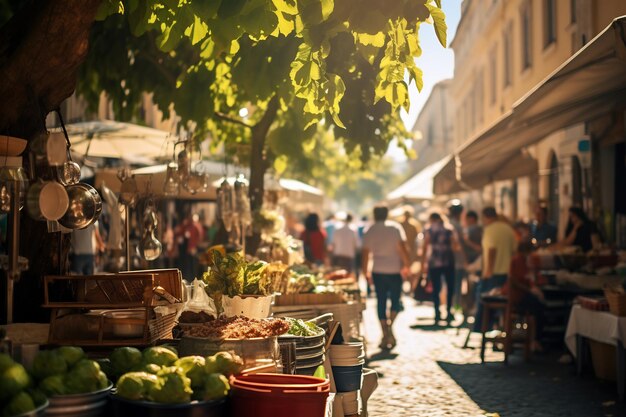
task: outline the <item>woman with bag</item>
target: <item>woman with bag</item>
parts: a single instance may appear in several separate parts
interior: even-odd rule
[[[438,324],[441,318],[439,309],[440,305],[440,294],[442,286],[442,278],[445,279],[447,290],[447,311],[446,322],[449,324],[455,318],[451,312],[454,293],[455,265],[454,250],[459,247],[458,240],[453,229],[444,224],[442,217],[437,213],[432,213],[429,218],[430,225],[426,230],[425,235],[421,269],[423,274],[427,273],[428,279],[432,284],[432,297],[434,305],[435,315],[435,324]]]

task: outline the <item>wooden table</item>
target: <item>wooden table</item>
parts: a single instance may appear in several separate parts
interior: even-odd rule
[[[624,401],[626,381],[626,351],[624,347],[626,344],[626,317],[619,317],[604,311],[595,311],[583,308],[578,305],[574,305],[571,310],[570,316],[565,336],[565,342],[568,348],[576,359],[577,369],[578,374],[582,373],[585,363],[585,358],[589,349],[587,339],[591,339],[603,343],[616,346],[617,388],[620,399]]]

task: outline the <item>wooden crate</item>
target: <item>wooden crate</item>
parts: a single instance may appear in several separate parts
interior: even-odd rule
[[[304,305],[336,304],[345,302],[341,293],[306,294],[282,294],[276,297],[275,302],[275,306]]]
[[[157,270],[153,271],[136,271],[118,274],[83,276],[45,276],[44,281],[45,307],[52,309],[49,337],[49,344],[69,344],[83,346],[107,346],[148,345],[164,338],[171,338],[171,331],[174,326],[178,307],[182,306],[182,280],[178,270]],[[118,312],[131,309],[136,313],[137,317],[117,317],[105,313]],[[119,328],[130,328],[135,330],[129,338],[120,334]],[[165,298],[162,294],[163,290],[167,293]],[[173,309],[166,307],[174,305]],[[166,313],[160,313],[164,308]]]

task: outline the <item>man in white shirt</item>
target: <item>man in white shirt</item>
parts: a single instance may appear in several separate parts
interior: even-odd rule
[[[345,217],[345,221],[343,225],[334,231],[331,243],[333,256],[333,265],[340,267],[351,273],[355,270],[355,260],[358,248],[358,238],[356,230],[351,225],[353,218],[351,214],[347,213]]]
[[[362,269],[370,284],[374,284],[377,297],[378,315],[383,333],[383,337],[380,345],[381,349],[391,349],[397,344],[392,331],[392,325],[401,307],[400,299],[403,279],[408,278],[410,263],[406,243],[405,233],[401,225],[395,222],[387,220],[388,211],[387,207],[379,206],[374,208],[374,215],[375,223],[368,229],[363,238]],[[373,260],[371,274],[369,270],[370,252]],[[391,300],[391,307],[388,315],[387,300]]]

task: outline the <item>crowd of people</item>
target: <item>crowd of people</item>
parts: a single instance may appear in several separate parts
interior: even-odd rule
[[[457,313],[482,318],[481,296],[486,294],[508,296],[516,312],[534,315],[536,327],[534,349],[541,350],[544,308],[544,296],[533,278],[533,270],[529,267],[528,256],[538,248],[551,247],[578,246],[585,252],[596,246],[599,240],[597,230],[581,208],[570,207],[568,223],[562,239],[558,240],[558,227],[548,221],[548,212],[545,206],[537,207],[534,221],[513,223],[498,213],[494,207],[484,207],[480,213],[466,209],[455,199],[449,205],[446,213],[433,211],[423,226],[414,216],[412,208],[407,206],[396,220],[389,219],[389,210],[382,205],[373,209],[373,222],[369,223],[365,218],[356,224],[352,215],[331,216],[322,223],[318,215],[310,214],[305,221],[305,230],[300,237],[304,243],[306,259],[311,263],[342,268],[366,279],[368,292],[375,292],[377,299],[377,312],[383,335],[380,345],[385,350],[395,346],[396,338],[392,326],[397,315],[402,309],[401,297],[403,290],[412,293],[416,299],[425,287],[434,309],[435,326],[444,321],[449,326]],[[441,293],[446,288],[445,310],[442,311]],[[474,330],[480,331],[481,319],[475,319]],[[471,274],[477,281],[469,280]],[[411,284],[403,285],[406,280]]]

